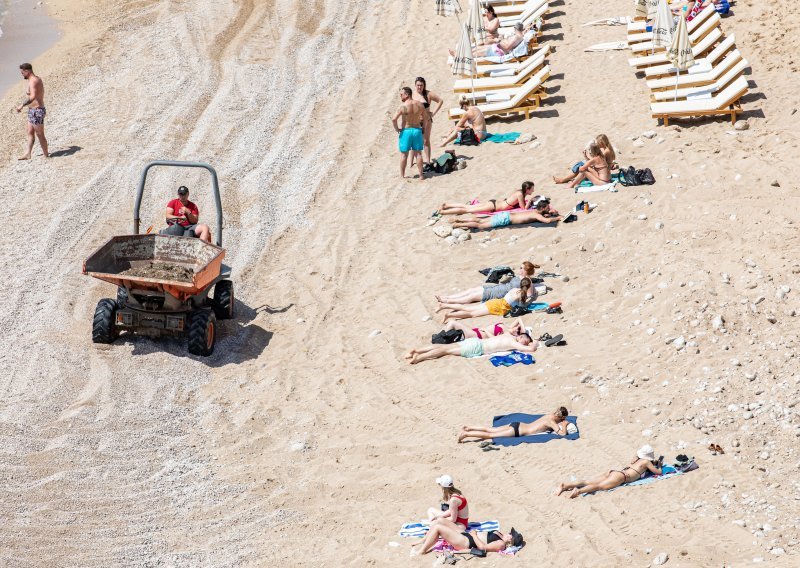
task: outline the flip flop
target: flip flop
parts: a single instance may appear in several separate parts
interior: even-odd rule
[[[538,341],[543,342],[546,347],[549,347],[554,345],[558,345],[563,339],[563,334],[559,334],[553,337],[546,333]],[[545,335],[547,337],[545,340]]]
[[[483,440],[479,445],[479,447],[484,448],[488,446],[493,445],[493,442],[489,440]]]
[[[498,447],[493,445],[489,445],[487,446],[482,448],[482,451],[487,452],[495,450],[499,451],[501,449]]]

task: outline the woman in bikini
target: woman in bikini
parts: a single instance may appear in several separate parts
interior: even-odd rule
[[[498,530],[487,532],[485,540],[477,535],[477,531],[459,531],[447,526],[432,526],[422,542],[412,546],[420,548],[412,548],[411,557],[429,553],[440,539],[445,539],[455,550],[470,550],[476,548],[488,552],[500,552],[511,546],[522,546],[524,542],[522,535],[513,528],[509,533],[504,533]]]
[[[438,526],[445,526],[453,530],[460,531],[467,530],[469,521],[469,508],[466,497],[464,497],[461,491],[454,487],[452,476],[444,474],[436,479],[437,484],[442,488],[442,502],[439,509],[431,508],[428,511],[429,520],[431,521],[431,527]]]
[[[484,45],[497,43],[500,39],[499,34],[500,21],[496,14],[494,7],[490,5],[485,7],[483,13],[483,18],[485,34],[485,38]]]
[[[427,90],[426,82],[423,77],[417,77],[415,81],[415,90],[412,94],[412,99],[421,103],[425,109],[422,127],[423,131],[423,165],[430,164],[431,160],[431,144],[430,140],[431,136],[433,118],[439,111],[443,104],[443,99],[436,94]],[[435,109],[431,110],[431,102],[436,103]]]
[[[637,456],[632,461],[630,465],[618,470],[610,470],[603,475],[593,480],[560,483],[555,495],[560,495],[564,492],[571,490],[569,497],[574,498],[582,494],[592,493],[601,490],[609,490],[643,478],[647,472],[657,475],[662,474],[661,459],[655,460],[653,448],[649,445],[644,445],[637,452]]]
[[[520,189],[514,190],[513,193],[503,200],[491,199],[484,203],[479,203],[472,205],[466,205],[459,203],[443,203],[436,212],[441,215],[456,215],[486,212],[492,213],[500,211],[506,211],[514,209],[526,209],[530,206],[531,194],[534,189],[534,183],[531,181],[526,181],[521,184]]]
[[[450,295],[435,295],[436,300],[441,303],[460,304],[466,304],[478,302],[483,302],[493,299],[502,299],[511,289],[518,288],[522,278],[534,278],[535,270],[541,267],[528,261],[524,261],[520,264],[518,274],[506,283],[496,284],[485,284]]]
[[[610,167],[605,158],[597,142],[593,141],[586,150],[584,154],[587,160],[583,165],[579,167],[576,175],[568,187],[574,188],[581,183],[584,179],[588,179],[593,185],[603,185],[609,183],[611,179]]]
[[[447,310],[443,320],[445,324],[452,319],[464,319],[488,315],[503,316],[511,312],[513,308],[518,307],[527,308],[537,298],[531,279],[526,277],[521,279],[519,287],[511,290],[501,299],[491,299],[484,302],[468,304],[460,304],[440,303],[436,312]]]
[[[513,422],[507,425],[497,427],[463,426],[457,438],[458,443],[462,443],[467,438],[475,438],[480,440],[491,439],[499,437],[521,437],[546,432],[551,432],[557,435],[566,435],[568,410],[562,406],[550,415],[546,415],[531,423]]]
[[[456,321],[450,321],[446,323],[444,331],[459,330],[463,333],[464,339],[474,338],[481,339],[490,337],[494,337],[508,333],[509,335],[514,336],[526,332],[532,335],[533,333],[532,329],[525,327],[521,319],[520,317],[507,329],[504,323],[496,323],[492,325],[483,327],[471,327]]]
[[[613,169],[618,169],[615,152],[608,138],[605,134],[600,134],[593,140],[599,147],[601,153],[607,164]],[[573,166],[570,173],[563,177],[553,176],[553,181],[558,184],[562,184],[574,180],[578,173],[581,166],[585,165],[588,159],[587,155],[591,142],[583,152],[584,160],[579,162]]]

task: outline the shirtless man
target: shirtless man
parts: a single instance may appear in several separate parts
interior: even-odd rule
[[[469,103],[469,99],[467,95],[461,95],[459,102],[460,108],[466,112],[453,129],[445,136],[442,139],[441,147],[445,146],[457,138],[460,142],[461,132],[467,128],[471,128],[474,132],[479,142],[486,138],[487,135],[485,118],[480,108]]]
[[[568,410],[562,406],[551,414],[543,416],[531,423],[513,422],[507,425],[497,427],[463,426],[457,438],[458,443],[462,443],[466,438],[489,439],[500,437],[521,437],[546,432],[550,432],[562,436],[566,434]]]
[[[413,159],[416,163],[418,168],[420,181],[424,181],[423,166],[421,155],[424,145],[422,125],[425,117],[425,109],[422,104],[412,98],[412,91],[410,87],[403,87],[400,91],[401,104],[392,118],[393,127],[399,135],[399,149],[401,153],[400,168],[401,177],[405,179],[405,173],[409,151],[411,151]],[[402,120],[398,127],[398,118]]]
[[[506,211],[502,212],[483,218],[476,218],[472,220],[457,220],[453,222],[452,228],[465,228],[488,229],[503,227],[503,226],[524,224],[533,222],[550,223],[559,222],[562,218],[557,211],[550,207],[549,199],[540,196],[533,201],[534,209],[529,211],[518,212],[510,213]]]
[[[49,158],[48,145],[44,131],[44,122],[46,111],[44,104],[44,88],[42,80],[34,74],[31,63],[24,63],[19,66],[22,77],[28,82],[28,88],[26,92],[27,98],[22,104],[16,107],[18,114],[25,106],[29,106],[28,112],[27,135],[27,153],[17,159],[21,160],[31,160],[32,150],[37,136],[45,158]]]
[[[471,338],[452,344],[441,345],[437,344],[417,349],[413,349],[404,355],[410,364],[416,364],[423,361],[440,358],[449,355],[470,358],[479,357],[505,351],[517,351],[527,353],[534,353],[538,347],[538,342],[533,340],[526,331],[515,336],[503,335],[483,339]]]

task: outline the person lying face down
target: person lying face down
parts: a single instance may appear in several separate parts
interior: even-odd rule
[[[444,323],[454,319],[463,319],[488,315],[504,316],[509,313],[515,308],[526,308],[537,299],[537,293],[533,287],[532,280],[528,277],[520,279],[519,288],[510,289],[502,299],[490,299],[482,303],[462,304],[439,303],[435,313],[445,311]]]
[[[435,359],[447,356],[459,356],[467,358],[479,357],[505,351],[517,351],[525,353],[534,353],[538,347],[538,341],[534,341],[528,333],[524,332],[516,336],[504,335],[484,339],[470,338],[460,342],[442,345],[436,344],[410,350],[403,357],[411,364],[416,364],[423,361]]]
[[[474,217],[469,220],[457,220],[452,223],[452,228],[470,228],[486,230],[511,225],[520,225],[534,222],[547,223],[554,223],[560,221],[562,218],[556,210],[551,207],[549,198],[542,196],[537,196],[532,202],[533,209],[521,212],[510,212],[506,211],[495,214],[485,218],[480,218]]]
[[[643,478],[647,472],[657,475],[662,474],[662,456],[656,461],[653,448],[646,444],[637,451],[636,457],[632,460],[630,465],[626,466],[619,470],[609,470],[596,478],[588,481],[562,482],[559,486],[555,494],[560,495],[566,491],[571,491],[569,498],[575,498],[580,495],[602,490],[608,490]]]
[[[567,434],[567,422],[568,410],[562,406],[550,414],[544,416],[530,423],[513,422],[507,425],[495,427],[469,426],[463,426],[458,436],[458,443],[464,442],[466,438],[489,439],[501,437],[521,437],[546,432],[550,432],[562,436]]]

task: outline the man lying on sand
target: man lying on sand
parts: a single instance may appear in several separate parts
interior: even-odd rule
[[[526,224],[534,222],[549,223],[559,222],[562,218],[557,211],[550,206],[549,198],[541,197],[533,201],[534,209],[529,211],[515,212],[500,212],[485,218],[476,218],[469,220],[457,220],[452,223],[452,228],[463,228],[488,229],[497,228],[510,225],[517,225]]]
[[[499,352],[516,351],[527,353],[534,353],[538,347],[538,341],[534,341],[526,331],[515,336],[505,335],[483,339],[471,338],[454,344],[438,345],[433,345],[411,350],[404,356],[410,364],[416,364],[423,361],[435,359],[450,355],[471,358],[491,355]]]
[[[460,108],[466,112],[453,129],[446,136],[442,137],[442,141],[439,147],[444,147],[451,142],[455,140],[461,141],[461,132],[467,128],[471,128],[479,142],[485,139],[488,135],[486,128],[485,116],[478,106],[470,105],[469,98],[465,95],[461,95],[459,102]]]
[[[569,497],[574,498],[582,494],[587,494],[602,490],[609,490],[617,487],[643,478],[648,471],[655,475],[660,475],[662,471],[662,458],[655,459],[653,448],[649,445],[644,445],[637,451],[637,455],[632,461],[630,465],[618,470],[609,470],[604,474],[593,480],[560,483],[555,495],[559,496],[566,491],[571,490]]]
[[[550,432],[562,436],[567,434],[567,424],[566,419],[568,415],[567,409],[562,406],[550,415],[546,415],[531,423],[513,422],[507,425],[497,427],[463,426],[458,436],[457,443],[462,443],[466,438],[489,439],[500,437],[521,437],[546,432]]]

